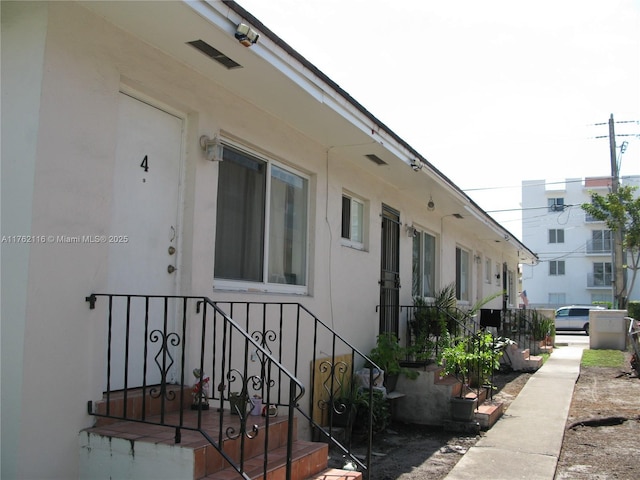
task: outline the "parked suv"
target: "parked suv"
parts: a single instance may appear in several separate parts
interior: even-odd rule
[[[560,331],[565,330],[584,331],[588,336],[589,332],[589,310],[604,310],[604,307],[594,306],[577,306],[566,306],[557,309],[555,315],[555,328]]]

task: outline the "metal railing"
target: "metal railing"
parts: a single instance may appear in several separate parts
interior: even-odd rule
[[[365,479],[370,474],[373,421],[371,409],[367,412],[367,454],[364,462],[353,453],[349,436],[339,441],[334,420],[345,407],[338,398],[344,387],[355,381],[357,368],[370,364],[368,385],[374,385],[376,365],[300,304],[284,303],[215,302],[205,297],[93,294],[86,298],[93,310],[100,299],[106,299],[106,363],[104,409],[98,412],[89,401],[89,413],[99,417],[155,424],[175,428],[175,442],[180,443],[182,430],[193,430],[201,433],[236,471],[245,478],[245,441],[258,435],[257,427],[251,425],[248,413],[252,398],[260,398],[265,405],[273,405],[287,411],[288,416],[287,461],[287,479],[291,478],[291,459],[295,425],[294,416],[301,416],[308,421],[316,439],[324,439],[363,471]],[[210,400],[217,409],[219,431],[214,436],[203,427],[203,414]],[[224,408],[227,404],[238,415],[239,428],[223,428]],[[266,479],[270,422],[267,414],[264,427],[265,450],[264,473]],[[241,444],[239,457],[225,450],[225,440],[238,440]],[[137,409],[129,408],[128,396],[133,395],[141,392],[142,405]],[[309,361],[312,365],[310,387],[306,389],[297,377],[308,373]],[[183,412],[189,408],[197,410],[196,423],[187,421]],[[370,406],[373,402],[374,391],[372,387],[361,389]],[[123,397],[122,408],[113,408],[111,400],[117,396]],[[232,397],[240,398],[239,406],[231,406]],[[199,381],[198,396],[191,385]],[[308,392],[306,403],[302,401]],[[172,410],[180,413],[170,415]]]
[[[406,349],[408,354],[405,365],[416,366],[426,365],[433,362],[440,363],[445,349],[462,344],[469,357],[478,360],[469,360],[465,366],[467,371],[465,377],[457,376],[463,383],[462,387],[474,392],[477,398],[481,398],[481,391],[486,389],[488,396],[492,396],[492,387],[496,364],[491,353],[503,349],[504,340],[481,324],[474,314],[456,307],[444,308],[434,305],[406,305],[399,308],[405,313],[406,329]],[[491,338],[486,336],[491,332]]]
[[[536,343],[552,335],[553,327],[547,322],[533,309],[518,309],[496,310],[482,309],[478,312],[470,312],[457,308],[444,309],[434,305],[406,305],[399,308],[405,314],[406,329],[405,346],[407,353],[405,365],[418,367],[433,362],[439,362],[444,348],[466,341],[471,349],[469,353],[482,357],[483,353],[472,349],[503,349],[505,353],[504,361],[510,366],[512,361],[507,352],[506,346],[511,343],[516,343],[520,350],[528,350],[530,356]],[[471,377],[481,379],[484,371],[484,380],[489,388],[493,382],[493,374],[487,376],[486,372],[493,370],[489,364],[475,363],[470,370]],[[486,332],[492,333],[492,342],[486,342],[479,338]],[[482,385],[476,385],[477,393]]]

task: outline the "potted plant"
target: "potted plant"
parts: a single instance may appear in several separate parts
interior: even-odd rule
[[[394,391],[399,374],[403,374],[409,378],[414,379],[418,377],[418,372],[401,366],[401,362],[406,359],[407,354],[407,350],[400,345],[397,336],[393,333],[383,333],[377,336],[377,344],[371,351],[369,356],[372,362],[376,364],[384,373],[384,384],[388,392]]]
[[[461,387],[459,395],[452,398],[451,406],[452,418],[459,421],[471,421],[476,407],[477,396],[466,397],[468,392],[472,386],[479,387],[487,385],[492,388],[489,382],[492,374],[501,366],[499,362],[507,345],[512,342],[508,339],[494,338],[490,332],[480,331],[460,339],[450,346],[443,349],[440,363],[443,367],[441,375],[452,375],[460,381]]]

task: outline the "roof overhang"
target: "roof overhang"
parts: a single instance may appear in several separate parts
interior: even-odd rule
[[[334,151],[348,147],[348,161],[359,162],[371,173],[396,188],[426,204],[431,196],[436,201],[442,216],[458,214],[477,223],[476,235],[499,242],[508,240],[518,252],[523,263],[532,263],[537,257],[476,204],[449,179],[334,82],[234,1],[190,1],[150,2],[79,1],[83,6],[116,26],[191,68],[218,85],[287,123],[318,144]],[[229,69],[190,45],[194,40],[203,40],[242,67]],[[238,23],[246,23],[260,35],[258,42],[247,49],[234,36]],[[384,164],[376,165],[365,157],[372,154],[383,160]],[[420,166],[417,172],[412,163]]]

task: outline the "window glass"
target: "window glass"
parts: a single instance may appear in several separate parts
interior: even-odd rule
[[[549,243],[564,243],[564,229],[551,229],[547,232],[549,232]]]
[[[214,277],[220,279],[279,284],[306,285],[307,269],[307,230],[308,180],[286,169],[262,160],[228,146],[223,147],[223,161],[219,163],[219,174]]]
[[[226,146],[223,151],[223,162],[220,161],[218,191],[217,220],[215,252],[215,265],[214,274],[216,278],[236,280],[245,280],[259,282],[263,281],[265,212],[266,172],[266,163],[247,156]]]
[[[458,300],[467,301],[469,300],[469,287],[470,289],[469,280],[470,282],[469,273],[469,252],[460,248],[456,248],[456,296]]]
[[[492,262],[491,259],[487,258],[485,260],[485,282],[487,283],[491,283],[492,266]]]
[[[549,264],[549,275],[564,275],[565,273],[565,262],[563,261],[550,261]]]
[[[271,173],[269,232],[269,283],[283,283],[297,285],[304,285],[306,277],[307,212],[307,180],[276,166],[271,166]]]
[[[413,239],[413,264],[412,262],[413,277],[412,292],[413,296],[431,297],[435,296],[435,268],[436,258],[435,237],[427,233],[417,231]]]
[[[360,248],[364,247],[364,202],[349,195],[342,195],[342,220],[341,235],[343,239],[349,240],[352,245]]]
[[[560,212],[564,211],[564,198],[548,198],[548,211],[551,212]]]

